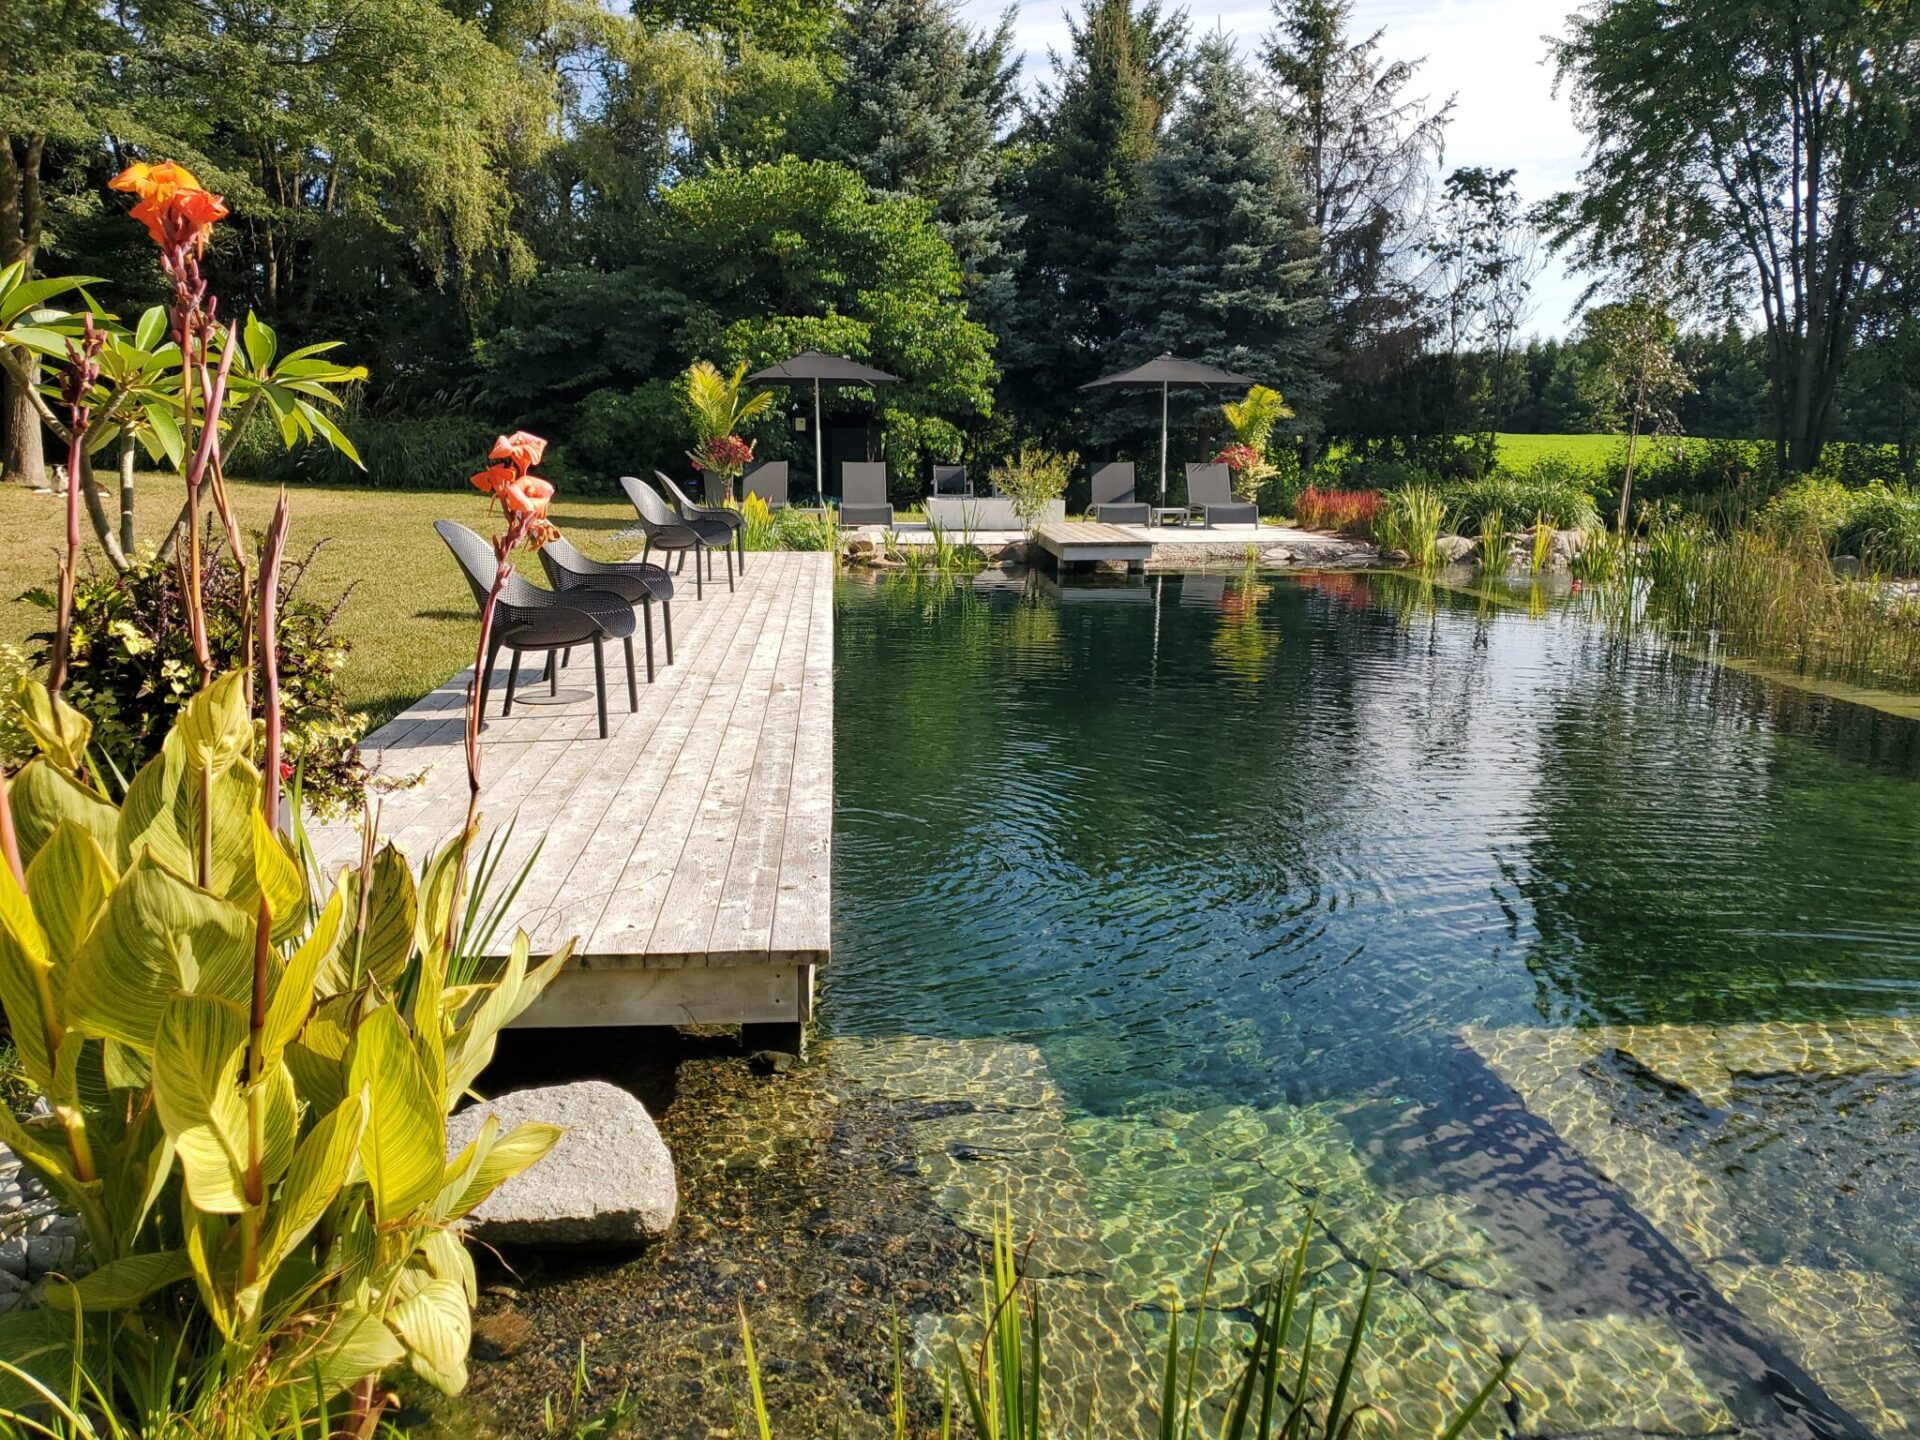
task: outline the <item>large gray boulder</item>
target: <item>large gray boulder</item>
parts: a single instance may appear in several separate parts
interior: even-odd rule
[[[503,1133],[524,1122],[537,1121],[563,1127],[567,1132],[543,1160],[503,1185],[468,1217],[469,1234],[487,1244],[547,1247],[639,1245],[662,1237],[670,1229],[677,1214],[677,1182],[672,1158],[645,1106],[628,1092],[599,1080],[512,1092],[463,1111],[449,1119],[447,1131],[449,1157],[473,1141],[488,1115],[497,1116]]]

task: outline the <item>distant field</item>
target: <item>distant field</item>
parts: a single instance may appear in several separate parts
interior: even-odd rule
[[[1552,456],[1564,457],[1580,467],[1599,469],[1618,457],[1624,445],[1624,436],[1615,434],[1524,434],[1503,433],[1498,436],[1498,461],[1510,469],[1523,469],[1539,460]],[[1650,457],[1658,453],[1673,454],[1676,447],[1690,451],[1714,442],[1697,437],[1665,437],[1655,440],[1643,437],[1641,454]]]
[[[1521,469],[1549,456],[1561,456],[1583,467],[1598,467],[1609,461],[1623,444],[1623,437],[1609,434],[1502,434],[1497,437],[1499,462],[1512,469]]]

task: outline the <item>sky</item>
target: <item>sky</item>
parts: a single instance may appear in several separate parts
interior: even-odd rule
[[[1574,184],[1584,148],[1565,96],[1555,97],[1544,37],[1559,30],[1574,6],[1563,0],[1355,0],[1354,28],[1359,34],[1385,26],[1382,52],[1396,58],[1427,57],[1414,88],[1438,99],[1455,96],[1454,118],[1448,132],[1445,163],[1448,168],[1473,165],[1514,169],[1521,195],[1528,203]],[[1062,6],[1079,0],[1017,0],[1016,45],[1026,53],[1026,77],[1046,74],[1048,48],[1065,49],[1068,34]],[[1258,0],[1187,0],[1195,34],[1221,29],[1238,41],[1243,54],[1254,54],[1271,23],[1269,8]],[[1525,328],[1541,335],[1565,334],[1582,285],[1552,260],[1535,284],[1533,313]],[[964,0],[960,11],[968,24],[982,29],[994,22],[1008,0]]]

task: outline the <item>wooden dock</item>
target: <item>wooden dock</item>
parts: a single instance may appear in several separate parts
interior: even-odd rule
[[[577,651],[553,699],[529,655],[511,717],[500,717],[505,677],[496,671],[484,739],[482,806],[488,832],[515,825],[498,874],[515,875],[538,844],[538,855],[495,947],[504,951],[516,929],[526,929],[538,954],[578,936],[577,956],[520,1024],[534,1026],[730,1024],[783,1027],[769,1041],[797,1041],[812,1006],[815,971],[829,961],[833,784],[833,558],[826,553],[756,552],[735,594],[710,581],[696,602],[690,574],[674,608],[675,663],[640,685],[638,712],[629,713],[619,648],[608,652],[609,738],[596,736],[591,656]],[[380,829],[415,861],[458,830],[467,806],[461,716],[469,672],[463,671],[362,743],[367,762],[396,777],[426,772],[422,784],[383,796]],[[358,825],[339,822],[312,828],[316,852],[327,869],[358,859]]]
[[[1153,541],[1140,534],[1136,528],[1089,522],[1058,521],[1041,524],[1034,532],[1034,541],[1060,568],[1103,561],[1128,563],[1129,569],[1142,568],[1155,551]]]

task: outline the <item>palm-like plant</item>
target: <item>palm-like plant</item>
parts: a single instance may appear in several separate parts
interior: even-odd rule
[[[726,477],[731,500],[731,484],[752,457],[752,446],[737,435],[738,428],[770,410],[774,397],[769,390],[745,395],[746,362],[738,362],[728,375],[707,360],[699,360],[689,367],[684,378],[684,403],[694,426],[696,445],[688,455],[697,468]]]

